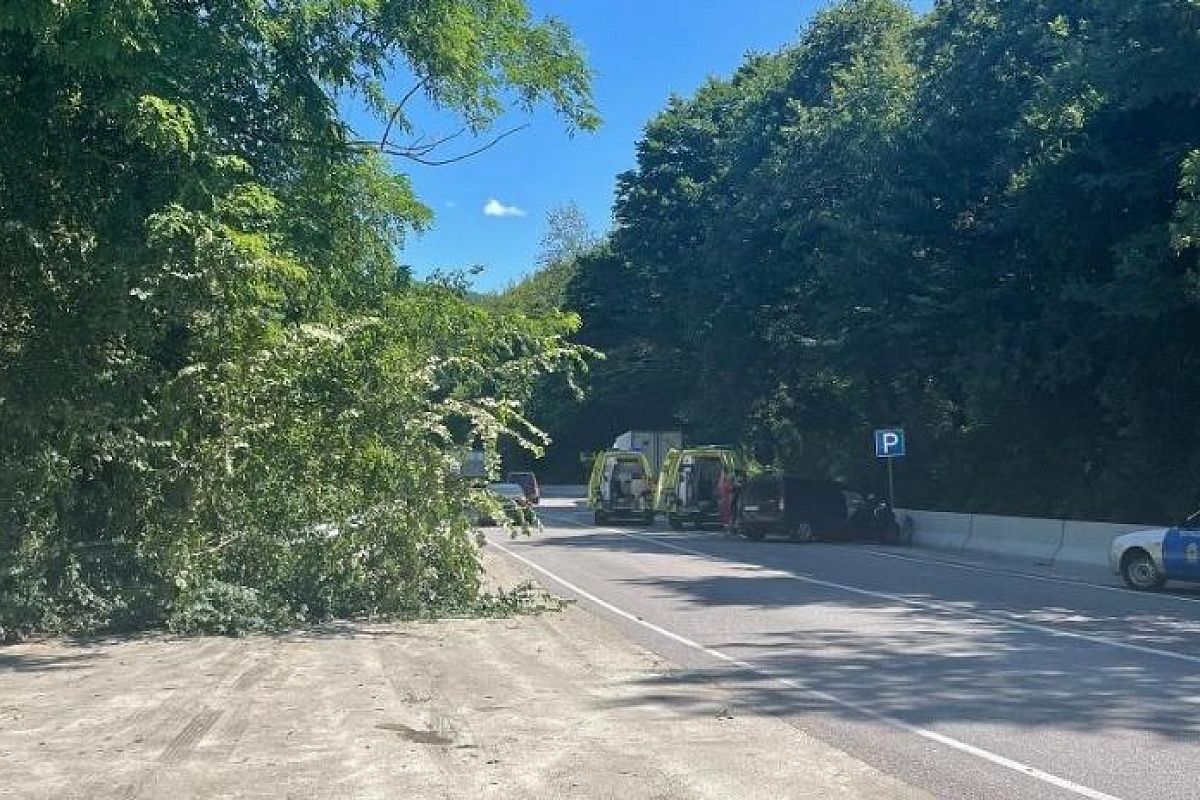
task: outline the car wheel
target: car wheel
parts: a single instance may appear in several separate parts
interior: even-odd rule
[[[765,531],[761,529],[742,529],[741,532],[745,538],[756,541],[763,541],[766,537]]]
[[[648,527],[653,525],[655,520],[655,516],[652,512],[648,512],[644,514],[642,521],[644,525]]]
[[[1137,551],[1126,556],[1122,562],[1121,573],[1127,585],[1132,589],[1139,591],[1148,591],[1160,588],[1166,583],[1166,578],[1159,569],[1149,554],[1144,551]]]
[[[683,530],[683,523],[675,514],[668,514],[668,524],[671,529],[676,530]]]
[[[594,524],[599,525],[604,525],[608,523],[608,518],[606,514],[598,510],[594,512]]]
[[[792,529],[791,535],[792,541],[803,542],[810,542],[816,539],[812,526],[808,523],[799,523],[796,527]]]

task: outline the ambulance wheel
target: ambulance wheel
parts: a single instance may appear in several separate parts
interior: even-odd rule
[[[1130,551],[1122,560],[1121,572],[1126,584],[1132,589],[1139,591],[1149,591],[1161,588],[1166,582],[1166,578],[1159,569],[1150,555],[1142,549]]]

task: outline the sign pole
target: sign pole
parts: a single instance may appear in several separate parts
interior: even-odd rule
[[[875,454],[877,458],[884,458],[887,462],[888,503],[895,508],[894,471],[893,461],[897,458],[906,456],[906,442],[904,430],[900,428],[892,428],[890,429],[878,429],[874,431]]]
[[[894,458],[887,458],[888,497],[890,506],[894,509],[895,505],[893,466]]]

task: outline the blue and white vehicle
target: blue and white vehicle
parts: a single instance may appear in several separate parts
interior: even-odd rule
[[[1110,551],[1110,563],[1115,573],[1120,574],[1130,588],[1143,591],[1161,588],[1168,580],[1200,582],[1200,510],[1179,525],[1136,531],[1118,536],[1113,540]]]

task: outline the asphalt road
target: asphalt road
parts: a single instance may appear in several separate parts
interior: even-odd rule
[[[734,707],[766,711],[915,787],[946,798],[1200,798],[1200,593],[1136,594],[1105,581],[1092,583],[948,562],[918,551],[873,546],[744,541],[713,532],[591,525],[591,515],[566,501],[548,501],[540,534],[514,540],[495,530],[490,541],[547,584],[615,623],[625,633],[679,666],[660,680],[676,706],[687,705],[679,687],[725,685]],[[804,781],[804,763],[796,763],[796,780]]]

